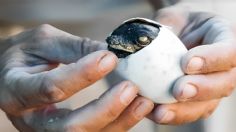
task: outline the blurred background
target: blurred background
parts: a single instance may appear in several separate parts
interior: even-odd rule
[[[153,14],[153,11],[148,0],[0,0],[0,38],[4,38],[18,33],[28,28],[32,28],[42,24],[47,23],[72,34],[84,37],[88,37],[94,40],[98,40],[103,41],[112,30],[125,20],[132,17],[141,17],[152,18]],[[209,119],[192,123],[182,126],[163,126],[157,125],[146,119],[139,123],[136,127],[131,130],[133,132],[193,132],[234,132],[236,129],[236,116],[235,112],[236,104],[236,95],[234,92],[232,96],[223,100],[215,113]],[[192,10],[213,12],[222,16],[228,19],[234,23],[236,23],[236,18],[234,13],[236,10],[236,0],[183,0],[178,3]],[[57,105],[64,107],[76,108],[83,105],[93,99],[97,97],[106,90],[108,86],[107,81],[102,80],[87,89],[77,94],[68,100]],[[17,131],[8,120],[3,112],[0,112],[0,130],[6,132],[15,132]],[[155,7],[159,8],[168,6],[176,2],[178,0],[155,0],[161,3]]]

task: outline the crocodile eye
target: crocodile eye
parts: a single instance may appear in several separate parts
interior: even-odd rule
[[[145,36],[140,36],[138,39],[138,44],[141,46],[148,46],[146,45],[150,44],[151,41],[150,41],[149,37]]]

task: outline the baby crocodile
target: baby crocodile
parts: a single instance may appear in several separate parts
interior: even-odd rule
[[[124,23],[114,30],[109,37],[107,37],[106,41],[108,44],[108,50],[111,51],[116,54],[118,58],[124,58],[131,54],[136,52],[140,50],[148,45],[157,37],[160,30],[160,25],[155,24],[140,20],[141,19],[136,19],[134,20],[128,21]]]

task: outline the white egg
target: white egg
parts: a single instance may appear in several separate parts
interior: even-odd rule
[[[140,19],[146,22],[154,24],[161,25],[159,34],[149,45],[137,52],[128,56],[128,57],[120,59],[117,68],[115,69],[118,74],[125,79],[129,80],[133,82],[141,89],[139,94],[143,96],[148,98],[157,103],[173,103],[177,101],[172,94],[172,89],[175,81],[180,77],[184,75],[180,65],[181,60],[182,56],[188,51],[184,45],[175,34],[166,27],[154,21],[148,19],[140,18],[133,18],[127,21],[132,21],[135,19]]]

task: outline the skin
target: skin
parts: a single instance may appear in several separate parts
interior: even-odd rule
[[[135,20],[137,21],[133,21],[126,23],[123,24],[113,31],[112,33],[106,40],[108,44],[108,50],[109,50],[116,54],[118,58],[122,58],[127,57],[127,56],[140,50],[148,45],[152,42],[152,40],[156,38],[160,30],[158,26],[156,25],[149,25],[148,23],[142,22]]]
[[[138,88],[130,82],[126,81],[120,83],[107,91],[97,99],[80,108],[74,110],[58,108],[54,104],[65,100],[86,87],[101,79],[114,69],[117,63],[117,58],[112,52],[101,50],[106,48],[106,45],[100,42],[74,36],[49,25],[41,25],[39,27],[25,31],[17,35],[1,41],[1,44],[6,45],[5,51],[0,58],[0,107],[6,114],[13,124],[19,131],[26,132],[31,132],[35,131],[44,132],[70,132],[81,131],[85,132],[106,131],[116,130],[117,131],[127,131],[145,117],[153,109],[154,105],[151,101],[143,97],[137,96]],[[60,62],[67,65],[57,67]]]
[[[180,38],[189,50],[187,54],[182,59],[181,66],[186,75],[177,80],[173,89],[173,94],[179,102],[174,104],[163,104],[165,105],[156,104],[155,108],[148,117],[157,123],[177,125],[192,122],[202,118],[206,118],[213,113],[222,98],[229,96],[232,92],[236,85],[236,54],[235,37],[231,27],[228,22],[221,18],[212,14],[186,11],[183,7],[173,6],[174,7],[165,8],[157,12],[157,18],[154,18],[161,23],[172,27],[172,29]]]

